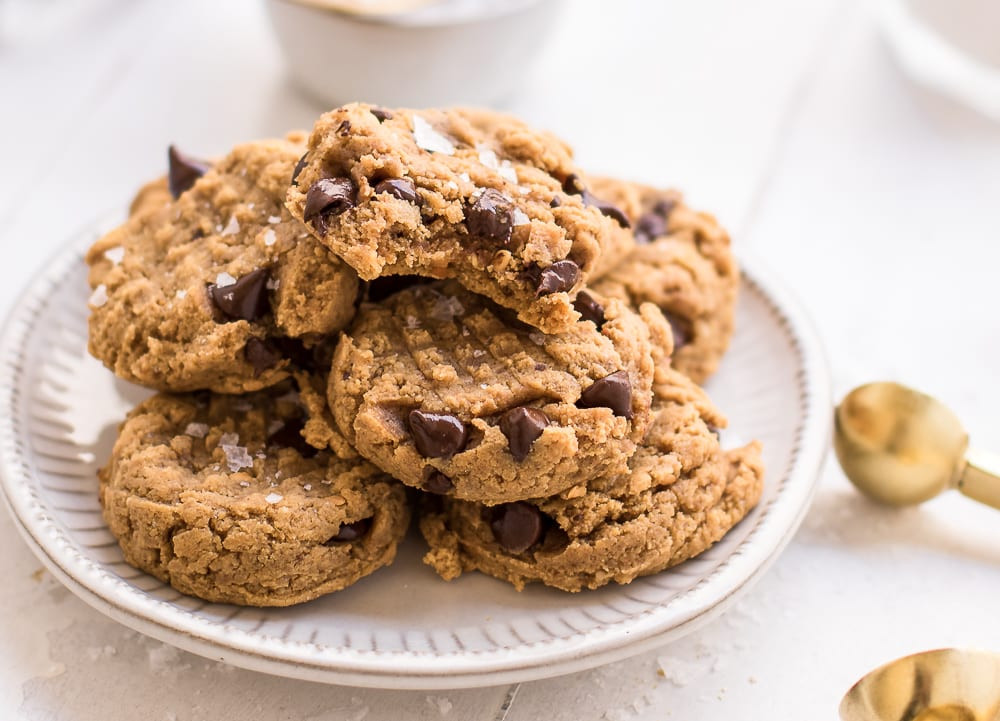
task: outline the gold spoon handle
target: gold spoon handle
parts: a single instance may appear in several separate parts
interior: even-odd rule
[[[957,483],[958,490],[965,495],[1000,510],[1000,456],[984,451],[970,450],[966,453],[966,465]]]

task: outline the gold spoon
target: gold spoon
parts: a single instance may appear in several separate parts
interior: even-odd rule
[[[968,497],[1000,509],[1000,456],[968,449],[968,437],[957,417],[945,406],[934,398],[895,383],[879,382],[858,387],[849,393],[835,411],[834,447],[841,466],[854,485],[871,498],[893,506],[915,505],[932,498],[947,489],[956,488]]]
[[[867,674],[850,689],[841,702],[840,715],[843,721],[1000,721],[1000,655],[984,652],[953,649],[941,649],[905,657],[889,663]]]

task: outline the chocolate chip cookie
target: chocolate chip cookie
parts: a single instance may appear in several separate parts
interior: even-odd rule
[[[563,334],[546,335],[516,320],[510,312],[450,281],[411,286],[376,304],[362,303],[357,319],[338,344],[332,364],[328,400],[339,428],[360,454],[406,484],[435,493],[492,504],[553,494],[594,477],[623,473],[650,420],[651,387],[657,350],[671,331],[653,306],[644,306],[641,317],[613,299],[602,311],[601,323],[578,322]]]
[[[515,311],[519,319],[550,334],[567,330],[578,317],[572,306],[573,296],[592,271],[605,250],[616,252],[610,241],[630,221],[622,211],[589,192],[573,163],[570,149],[555,137],[534,131],[514,118],[485,111],[384,109],[352,103],[321,116],[310,135],[308,149],[288,193],[288,208],[326,245],[368,281],[383,276],[409,274],[458,280],[463,286]]]
[[[705,551],[741,520],[761,497],[763,472],[758,443],[724,453],[711,427],[725,422],[700,390],[678,372],[669,370],[655,387],[654,420],[642,445],[630,460],[628,473],[577,485],[556,496],[489,507],[456,499],[436,499],[423,513],[420,527],[431,548],[424,560],[447,580],[475,569],[507,581],[520,590],[532,580],[567,591],[596,588],[611,582],[627,583],[640,576],[656,573]]]
[[[202,393],[177,395],[159,394],[138,405],[123,423],[108,465],[100,471],[100,499],[106,520],[130,564],[159,578],[184,593],[210,601],[260,606],[285,606],[309,600],[346,587],[392,561],[408,525],[409,514],[404,488],[363,460],[346,461],[306,443],[302,430],[307,419],[289,381],[267,390],[243,396]]]
[[[133,203],[131,219],[96,242],[85,257],[90,267],[90,351],[120,377],[161,390],[181,391],[207,389],[222,392],[244,392],[262,388],[286,378],[293,364],[289,358],[346,325],[353,316],[360,284],[354,272],[316,240],[284,209],[284,196],[295,165],[303,150],[304,135],[294,134],[285,140],[262,141],[239,146],[213,167],[171,150],[170,178],[145,185]]]
[[[608,178],[594,178],[590,180],[595,191],[618,205],[631,218],[636,245],[626,259],[590,282],[590,287],[602,294],[627,300],[634,305],[649,301],[661,308],[671,325],[674,337],[673,365],[697,382],[702,382],[714,372],[731,339],[734,309],[739,281],[739,270],[731,251],[729,236],[711,215],[691,210],[678,193]]]

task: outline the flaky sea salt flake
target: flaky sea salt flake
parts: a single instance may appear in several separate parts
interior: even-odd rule
[[[115,265],[121,264],[125,253],[125,250],[123,246],[117,246],[108,249],[104,253],[104,257]]]
[[[526,225],[530,223],[530,218],[519,208],[515,208],[513,211],[513,226],[521,226]]]
[[[191,422],[185,427],[184,434],[196,438],[204,438],[210,429],[206,423]]]
[[[186,297],[187,295],[187,290],[183,289],[180,289],[176,291],[175,297],[178,299],[182,299]]]
[[[274,492],[270,492],[267,496],[266,495],[264,500],[268,503],[274,504],[279,502],[284,499],[282,495]]]
[[[229,236],[237,234],[240,230],[240,226],[238,221],[235,216],[231,216],[226,226],[221,230],[220,235],[223,236]]]
[[[447,138],[434,129],[428,121],[418,114],[413,114],[413,135],[417,146],[424,150],[431,152],[436,152],[449,155],[454,154],[456,149],[453,143]]]
[[[107,303],[108,299],[107,289],[104,284],[99,284],[94,290],[87,301],[89,305],[96,308],[101,307]]]
[[[276,224],[280,222],[281,220],[280,216],[269,216],[268,219],[268,223],[271,224]]]
[[[233,285],[237,282],[237,279],[227,272],[224,271],[217,274],[215,283],[216,287],[221,288],[227,287]]]
[[[277,239],[276,234],[274,230],[270,228],[265,230],[263,237],[263,241],[265,245],[269,247],[274,245]]]

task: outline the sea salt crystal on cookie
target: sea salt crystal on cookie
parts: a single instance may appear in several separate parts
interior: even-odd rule
[[[271,224],[276,224],[280,222],[281,220],[280,216],[269,216],[268,219],[268,223]]]
[[[276,234],[274,230],[270,228],[265,230],[263,237],[263,241],[265,245],[269,247],[274,245],[277,239]]]
[[[89,305],[96,308],[101,307],[107,303],[108,299],[107,289],[104,284],[99,284],[94,290],[88,300]]]
[[[431,152],[438,152],[444,154],[451,155],[455,153],[455,146],[449,139],[439,133],[420,115],[413,114],[413,135],[417,146],[424,150]]]
[[[182,299],[186,297],[187,295],[187,291],[183,289],[181,289],[176,291],[175,297],[178,299]]]
[[[530,223],[530,218],[519,208],[515,208],[513,212],[513,226],[521,226],[526,225]]]
[[[223,236],[229,236],[237,234],[240,230],[240,225],[235,216],[231,216],[226,226],[222,230],[220,234]]]
[[[104,257],[115,265],[121,264],[125,253],[125,250],[123,246],[117,246],[104,251]]]
[[[279,502],[284,499],[282,495],[274,492],[270,492],[267,496],[266,495],[264,500],[268,503],[274,504]]]
[[[210,429],[206,423],[191,422],[185,427],[184,434],[196,438],[204,438]]]
[[[221,272],[217,274],[215,284],[218,288],[222,288],[234,285],[238,280],[227,272]]]
[[[511,161],[504,160],[498,170],[498,174],[505,179],[514,184],[518,183],[518,177],[516,171],[510,162]]]

